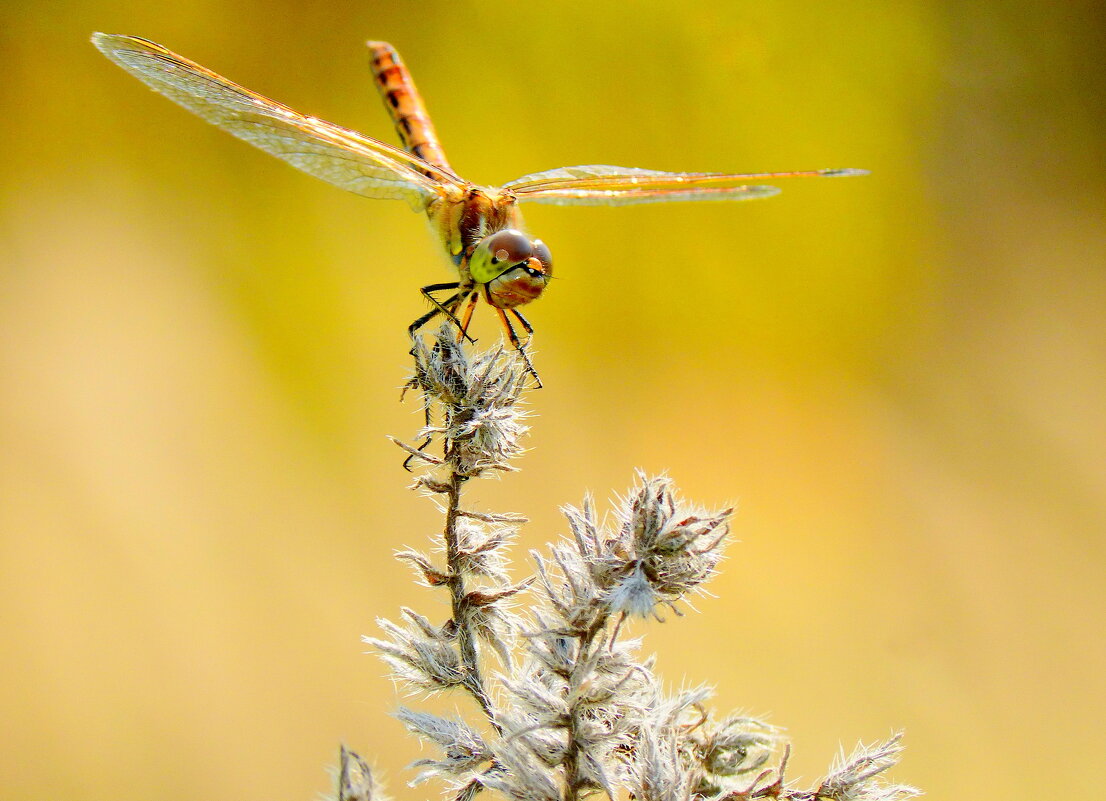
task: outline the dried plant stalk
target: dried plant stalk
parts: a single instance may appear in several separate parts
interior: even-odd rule
[[[705,705],[712,692],[705,686],[668,694],[652,670],[652,661],[636,657],[639,641],[625,638],[623,624],[629,617],[660,617],[665,609],[679,614],[684,600],[714,576],[728,532],[731,509],[707,510],[685,504],[667,478],[639,475],[606,526],[600,523],[590,496],[578,507],[564,507],[570,533],[543,553],[533,553],[535,576],[512,583],[504,554],[525,519],[517,515],[476,511],[463,506],[463,489],[470,480],[514,469],[527,415],[521,404],[530,365],[516,353],[499,348],[469,356],[450,327],[442,326],[431,343],[415,342],[416,371],[408,386],[421,392],[427,413],[419,447],[396,441],[419,472],[414,486],[440,503],[445,520],[436,556],[408,548],[397,553],[425,586],[445,589],[450,595],[450,618],[440,623],[404,608],[400,622],[378,621],[385,636],[367,639],[401,682],[417,692],[440,693],[458,689],[472,697],[480,713],[475,723],[402,707],[395,714],[410,732],[436,749],[437,757],[418,760],[413,785],[429,779],[443,780],[445,796],[464,801],[489,790],[516,801],[577,801],[596,794],[639,801],[749,801],[767,798],[795,801],[903,801],[919,794],[914,788],[884,781],[884,772],[899,762],[901,735],[840,757],[816,788],[798,789],[785,782],[789,746],[779,728],[738,714],[717,718]],[[359,756],[342,748],[338,801],[370,801],[376,791],[369,768]],[[513,609],[521,596],[530,602],[523,615]],[[498,657],[494,670],[487,651]],[[440,456],[426,450],[440,445]]]

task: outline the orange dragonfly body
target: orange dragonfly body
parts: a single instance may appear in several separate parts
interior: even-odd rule
[[[96,33],[91,41],[111,60],[154,89],[213,124],[308,173],[344,189],[369,198],[402,199],[428,215],[432,228],[458,272],[458,280],[421,288],[434,307],[410,325],[411,335],[439,314],[451,318],[464,336],[475,305],[481,297],[497,312],[513,345],[526,356],[511,320],[521,324],[529,336],[533,329],[517,309],[540,296],[553,275],[549,247],[525,233],[518,203],[529,202],[562,205],[626,205],[655,202],[753,199],[777,194],[778,188],[749,182],[761,179],[864,174],[862,170],[845,169],[771,173],[677,173],[602,165],[567,167],[527,175],[497,187],[480,186],[461,179],[450,167],[413,80],[393,47],[383,42],[369,42],[374,78],[406,150],[288,108],[242,87],[150,41],[135,37]],[[449,291],[449,297],[439,301],[434,294]]]

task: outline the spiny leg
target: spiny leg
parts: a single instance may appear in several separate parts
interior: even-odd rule
[[[428,399],[425,389],[423,389],[424,423],[424,428],[429,429],[431,425],[431,405]],[[410,466],[411,461],[416,457],[414,453],[408,455],[402,464],[403,468],[409,472],[413,472]],[[432,436],[428,434],[424,442],[419,445],[417,450],[422,451],[430,445],[433,440]],[[418,379],[412,379],[413,384]]]
[[[503,309],[496,307],[496,310],[512,344],[522,359],[525,365],[527,370],[534,379],[538,388],[544,387],[540,378],[532,364],[523,344],[520,341],[506,313]],[[512,311],[522,322],[528,333],[532,333],[532,329],[526,321],[516,312]]]
[[[531,325],[521,313],[514,308],[510,309],[511,314],[515,316],[527,333],[528,337],[533,335],[534,331],[533,327]]]
[[[458,292],[443,302],[439,302],[432,296],[432,292],[458,288],[460,284],[455,282],[425,286],[419,291],[432,302],[435,307],[414,321],[408,328],[409,335],[414,339],[419,329],[440,314],[445,314],[460,326],[451,309],[463,298],[463,293]],[[416,374],[404,389],[418,387],[422,390],[423,398],[425,427],[429,428],[431,424],[431,405],[427,399],[425,383],[420,373],[421,369],[416,360]],[[417,447],[420,452],[430,445],[433,440],[432,436],[428,435],[425,441]],[[403,462],[404,469],[411,471],[410,464],[415,454],[411,454]],[[411,355],[416,355],[416,346],[412,345]]]
[[[458,328],[462,328],[461,324],[456,317],[454,313],[457,303],[467,296],[468,290],[462,290],[444,301],[439,301],[433,296],[433,292],[460,288],[460,282],[445,283],[429,285],[421,288],[420,291],[435,307],[412,323],[408,328],[409,335],[413,337],[420,328],[440,314],[447,316]],[[465,334],[465,338],[474,341]]]
[[[527,333],[527,340],[523,347],[528,347],[531,338],[534,332],[532,325],[528,321],[517,309],[512,308],[509,311],[518,321]],[[523,355],[526,359],[531,372],[537,382],[538,388],[542,388],[542,383],[540,379],[529,362],[527,354],[523,350]]]
[[[460,343],[463,337],[467,337],[467,329],[471,321],[475,307],[479,299],[479,294],[474,291],[469,297],[467,305],[462,316],[461,326],[457,338],[457,342]]]
[[[439,315],[444,313],[453,318],[453,314],[436,302],[437,307],[429,311],[425,314],[421,316],[409,325],[408,330],[409,335],[413,341],[416,339],[418,330]],[[445,303],[450,304],[455,303],[460,297],[459,293],[448,299]],[[412,346],[411,355],[415,355],[415,345]]]
[[[417,356],[418,343],[414,343],[409,354],[416,356],[415,363],[415,373],[404,386],[401,392],[400,400],[403,400],[408,390],[415,389],[420,390],[424,414],[424,429],[428,430],[432,424],[431,411],[431,405],[428,394],[428,381],[423,364],[419,360]],[[404,469],[411,473],[410,462],[415,458],[415,454],[409,454],[402,464]],[[430,445],[433,439],[429,433],[426,439],[418,446],[417,450],[422,451]],[[413,329],[426,322],[415,321]],[[439,313],[435,309],[434,314]]]

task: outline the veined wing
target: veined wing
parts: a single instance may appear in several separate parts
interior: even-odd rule
[[[412,154],[354,131],[297,112],[234,83],[150,41],[136,37],[96,33],[91,41],[110,59],[151,88],[217,126],[308,173],[348,191],[371,198],[406,199],[415,209],[423,209],[430,201],[444,194],[446,185],[464,187],[464,182],[448,171],[425,162]]]
[[[587,165],[555,169],[523,176],[504,185],[521,201],[562,205],[623,205],[654,202],[726,200],[743,200],[772,196],[780,191],[777,187],[748,183],[755,180],[795,177],[828,177],[867,174],[862,170],[847,169],[736,174],[722,173],[678,173],[603,165]]]

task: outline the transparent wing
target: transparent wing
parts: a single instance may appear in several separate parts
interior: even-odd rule
[[[588,189],[569,189],[549,188],[516,195],[519,202],[565,205],[597,206],[601,205],[618,206],[663,202],[698,201],[728,201],[758,199],[778,194],[780,190],[776,187],[768,185],[740,185],[740,186],[697,189],[678,188]]]
[[[623,205],[656,202],[724,200],[730,201],[760,198],[777,194],[780,190],[775,187],[748,183],[755,180],[795,177],[828,177],[867,174],[862,170],[846,169],[738,174],[716,173],[678,173],[603,165],[587,165],[562,168],[527,175],[505,184],[504,188],[513,192],[519,201],[565,205]]]
[[[135,37],[96,33],[91,40],[109,59],[163,95],[213,124],[308,173],[348,191],[371,198],[405,199],[419,210],[444,193],[444,185],[463,186],[464,182],[444,169],[430,165],[412,154],[354,131],[300,113],[242,87],[150,41]]]

